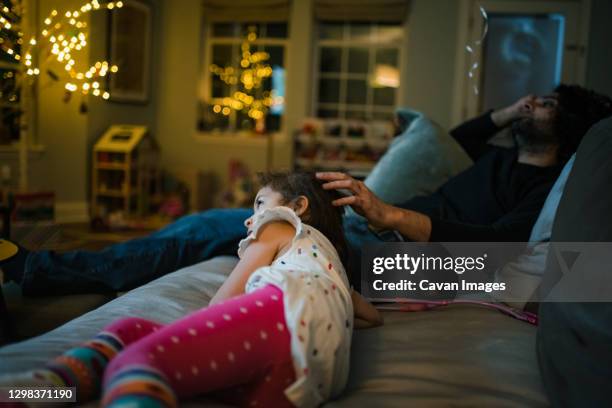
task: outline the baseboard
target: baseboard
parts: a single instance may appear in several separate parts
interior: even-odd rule
[[[88,203],[84,201],[83,202],[75,201],[68,201],[66,202],[57,202],[55,205],[55,221],[58,223],[68,223],[89,222],[89,212]]]

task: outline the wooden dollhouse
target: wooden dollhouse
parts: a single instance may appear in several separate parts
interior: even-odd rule
[[[161,200],[161,176],[159,166],[159,149],[157,144],[144,126],[124,125],[114,125],[107,130],[94,146],[92,162],[92,189],[91,216],[105,218],[110,214],[121,212],[126,216],[144,216]]]

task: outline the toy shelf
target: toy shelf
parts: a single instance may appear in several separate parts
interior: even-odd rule
[[[117,125],[109,128],[94,146],[92,162],[92,196],[91,209],[93,217],[105,217],[113,213],[122,212],[126,215],[144,215],[148,213],[152,204],[156,203],[160,200],[161,182],[161,174],[158,166],[159,160],[159,154],[157,145],[143,126]]]
[[[310,170],[315,171],[322,170],[346,172],[359,179],[365,178],[388,147],[393,138],[393,126],[390,122],[374,121],[367,122],[351,120],[325,119],[307,119],[299,130],[294,133],[294,169],[299,170]]]

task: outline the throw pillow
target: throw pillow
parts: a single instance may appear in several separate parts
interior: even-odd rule
[[[471,160],[455,140],[437,124],[428,118],[422,113],[414,110],[403,108],[396,111],[404,128],[402,133],[394,139],[386,153],[383,155],[365,181],[366,186],[384,201],[392,204],[404,202],[415,196],[431,194],[448,179],[465,169],[472,164]]]

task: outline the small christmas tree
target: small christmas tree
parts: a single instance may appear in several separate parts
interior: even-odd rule
[[[223,98],[219,103],[213,105],[212,109],[215,114],[229,116],[232,111],[241,111],[247,114],[249,118],[254,119],[256,131],[263,132],[265,127],[265,116],[273,103],[271,92],[262,89],[263,82],[272,76],[273,68],[265,62],[270,58],[269,53],[262,51],[252,52],[252,47],[257,38],[256,26],[248,26],[248,32],[241,45],[241,58],[239,67],[230,66],[222,67],[212,63],[208,69],[229,87],[238,86],[237,90],[231,95]]]

